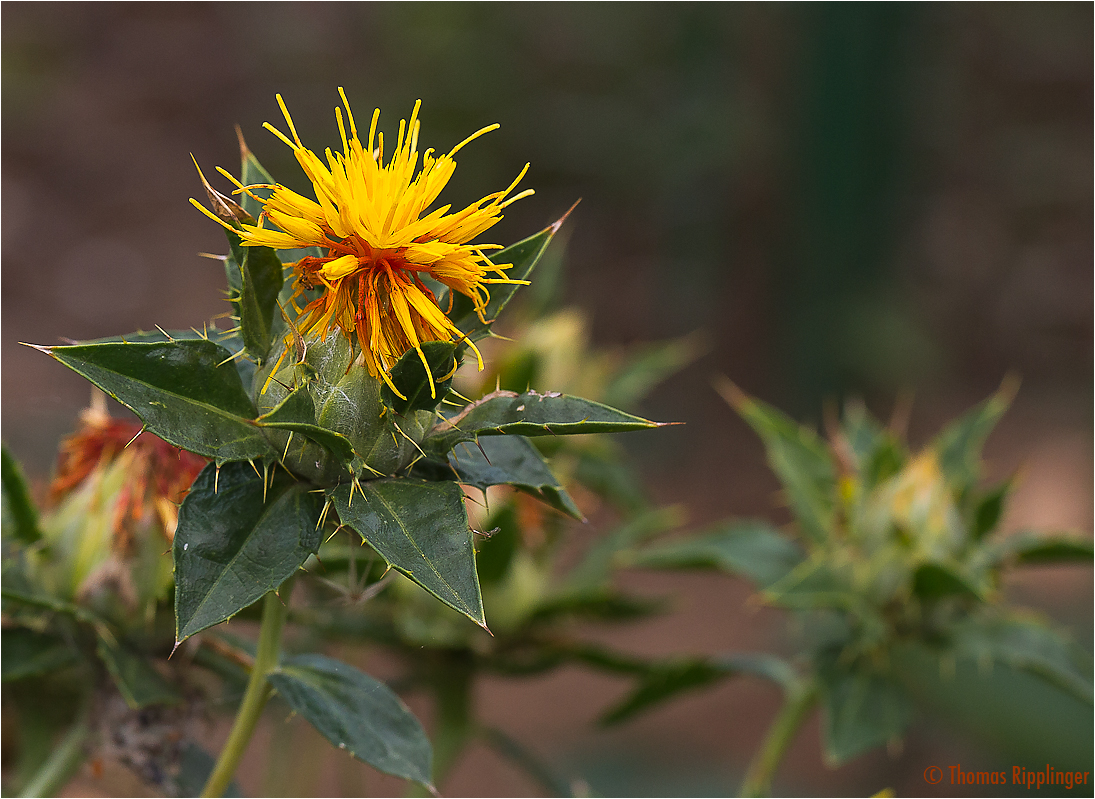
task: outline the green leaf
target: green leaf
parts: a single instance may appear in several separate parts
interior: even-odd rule
[[[1093,549],[1091,540],[1067,535],[1051,535],[1029,531],[1022,531],[996,542],[992,546],[992,560],[997,564],[1013,558],[1019,564],[1077,563],[1089,563],[1093,557]]]
[[[238,304],[242,339],[248,351],[261,360],[268,356],[274,338],[274,324],[278,297],[283,285],[283,266],[274,250],[268,247],[242,247],[243,254],[240,270],[242,279]]]
[[[481,593],[475,566],[475,553],[462,490],[455,483],[422,481],[409,478],[375,480],[339,486],[328,492],[342,523],[352,528],[390,564],[446,604],[485,627]]]
[[[866,493],[901,470],[907,458],[907,452],[898,439],[889,431],[883,428],[871,415],[861,401],[850,401],[846,406],[841,428],[841,434],[851,456],[852,464],[863,483],[863,489]]]
[[[1017,390],[1017,380],[1006,379],[996,393],[944,429],[929,447],[936,452],[940,468],[949,482],[957,487],[960,492],[972,487],[980,477],[981,451],[988,436],[1010,404]]]
[[[787,661],[775,656],[764,653],[739,652],[721,656],[715,661],[723,668],[741,675],[753,676],[773,682],[785,691],[790,691],[800,685],[800,677],[795,668]]]
[[[98,654],[130,708],[137,709],[157,704],[173,704],[181,701],[181,696],[175,688],[166,681],[144,657],[135,653],[113,640],[109,640],[100,633],[97,646]]]
[[[779,606],[791,608],[834,608],[859,611],[865,610],[866,600],[850,584],[847,574],[837,568],[822,554],[818,554],[797,565],[787,575],[763,590],[763,596],[766,601]]]
[[[532,622],[543,623],[552,622],[562,618],[603,621],[630,621],[648,617],[666,610],[667,602],[661,599],[630,596],[611,589],[602,589],[582,593],[566,594],[548,599],[537,606],[531,617]]]
[[[176,775],[168,777],[175,789],[172,795],[179,796],[199,796],[215,766],[215,759],[203,749],[191,741],[187,741],[183,744],[179,759],[179,770]],[[234,779],[222,795],[226,797],[242,797],[243,793]]]
[[[386,383],[381,390],[381,396],[385,404],[401,415],[417,410],[432,410],[442,401],[448,392],[458,364],[456,358],[456,345],[448,342],[431,341],[421,344],[422,353],[430,367],[429,376],[417,350],[408,350],[391,369],[390,374],[393,383],[405,399],[398,397]],[[433,388],[431,393],[431,375]]]
[[[578,482],[604,499],[617,509],[629,515],[639,513],[650,507],[651,503],[645,487],[636,471],[625,459],[625,455],[617,453],[615,447],[604,446],[615,442],[600,440],[595,447],[583,447],[579,454],[574,476]]]
[[[889,659],[898,677],[920,708],[948,722],[971,738],[1000,753],[1008,762],[1038,764],[1053,763],[1058,770],[1091,770],[1093,745],[1092,706],[1036,675],[993,659],[958,656],[953,648],[936,648],[911,640],[895,646]]]
[[[980,497],[974,509],[971,530],[971,535],[974,541],[979,541],[994,530],[1002,518],[1006,502],[1013,487],[1013,480],[1009,479]]]
[[[796,423],[780,411],[758,400],[749,397],[728,380],[719,385],[720,392],[762,439],[765,445],[769,465],[781,481],[794,514],[807,537],[813,541],[820,542],[827,539],[833,526],[836,479],[832,460],[826,447],[813,431]]]
[[[276,469],[268,487],[248,463],[230,463],[219,469],[211,464],[202,471],[180,508],[178,526],[173,544],[176,584],[175,599],[177,642],[227,619],[271,591],[295,573],[321,542],[319,522],[323,501],[308,484],[295,482],[282,470]]]
[[[582,520],[583,516],[570,496],[552,474],[547,464],[536,448],[523,436],[506,436],[502,437],[485,437],[478,445],[467,444],[450,452],[448,458],[461,483],[484,490],[493,485],[511,485],[543,501],[552,507],[576,519]]]
[[[682,693],[706,687],[727,677],[733,673],[710,661],[697,659],[688,659],[657,663],[652,665],[630,694],[607,711],[600,717],[599,724],[606,726],[616,724],[677,696]]]
[[[901,738],[911,719],[912,709],[905,692],[895,683],[883,676],[839,667],[820,670],[826,759],[831,766],[839,765],[870,749]]]
[[[630,357],[621,369],[615,373],[605,389],[602,398],[607,405],[624,408],[632,407],[646,396],[651,389],[695,360],[704,348],[700,336],[692,334],[680,338],[649,345]]]
[[[1036,620],[1013,616],[1008,618],[987,620],[973,619],[954,632],[957,653],[983,663],[997,661],[1037,676],[1091,706],[1093,700],[1090,655],[1083,655],[1058,632]],[[1078,662],[1082,656],[1086,662],[1082,665]]]
[[[939,563],[930,562],[921,564],[913,574],[913,591],[915,595],[924,600],[935,600],[948,596],[966,596],[981,599],[979,592],[960,574],[955,569]]]
[[[99,338],[82,343],[87,344],[114,343],[161,343],[182,340],[209,340],[225,348],[231,355],[238,356],[231,360],[240,376],[242,385],[247,389],[252,385],[256,364],[241,353],[245,347],[238,331],[228,332],[219,329],[213,324],[203,325],[202,332],[194,328],[186,330],[170,330],[138,331],[117,336]]]
[[[640,418],[592,401],[551,392],[544,394],[531,391],[520,394],[507,391],[497,391],[465,407],[459,414],[437,425],[425,440],[424,446],[437,453],[447,452],[459,443],[475,440],[478,436],[513,434],[532,436],[617,432],[654,428],[664,425]]]
[[[240,321],[242,340],[249,351],[261,360],[268,355],[281,316],[275,312],[276,302],[283,285],[283,272],[281,260],[273,249],[266,247],[244,247],[238,235],[226,230],[231,252],[225,262],[225,267],[234,316]],[[274,178],[261,166],[240,135],[241,183],[246,186],[275,183]],[[263,211],[263,204],[250,195],[265,199],[273,192],[266,188],[255,188],[238,196],[244,211],[257,220]]]
[[[519,288],[519,284],[495,284],[490,287],[490,299],[485,308],[484,321],[477,315],[470,300],[462,294],[449,292],[453,299],[453,308],[449,315],[456,325],[474,341],[482,338],[488,334],[491,326]],[[490,259],[494,264],[513,264],[504,271],[508,278],[519,280],[527,280],[552,239],[565,219],[565,217],[541,231],[494,254]],[[440,305],[444,306],[448,303],[443,298]]]
[[[41,349],[86,378],[135,412],[152,432],[178,447],[215,459],[218,463],[258,458],[272,453],[267,441],[252,421],[256,411],[241,382],[239,373],[228,361],[230,353],[210,340],[192,339],[155,343],[92,343]]]
[[[676,540],[646,548],[638,552],[629,565],[645,568],[715,568],[748,578],[761,588],[766,588],[782,579],[803,560],[803,552],[792,540],[762,521],[738,521],[724,524],[705,534]]]
[[[402,701],[384,684],[348,665],[322,655],[310,654],[287,659],[268,679],[281,696],[294,711],[306,719],[332,744],[383,772],[431,786],[432,774],[432,750],[422,726]]]
[[[256,420],[257,426],[285,430],[300,434],[324,447],[344,463],[350,463],[356,455],[349,440],[341,434],[315,424],[316,413],[312,396],[307,385],[301,385],[285,397],[279,405],[269,412]]]
[[[3,682],[17,680],[54,671],[75,662],[79,657],[78,652],[64,640],[56,636],[42,633],[21,627],[4,629],[0,633],[0,670]]]
[[[560,595],[578,593],[599,592],[610,578],[612,569],[621,560],[625,563],[630,563],[630,557],[621,557],[620,553],[636,546],[644,540],[678,526],[683,521],[683,511],[678,507],[674,506],[649,511],[621,525],[593,543],[582,559],[566,576]]]
[[[277,183],[270,174],[260,163],[244,142],[242,134],[238,134],[241,154],[241,173],[240,182],[245,186],[251,187],[257,184],[272,184]],[[261,215],[264,206],[249,194],[253,194],[262,199],[268,198],[272,191],[266,188],[252,188],[249,193],[241,193],[239,201],[243,208],[256,219]]]
[[[14,537],[27,544],[33,543],[42,537],[38,522],[38,513],[32,499],[19,463],[12,455],[5,444],[0,447],[0,482],[2,482],[3,526],[5,532],[11,532]]]

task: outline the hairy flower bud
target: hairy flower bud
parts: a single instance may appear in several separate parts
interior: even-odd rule
[[[408,466],[418,454],[420,441],[434,421],[430,411],[416,411],[399,416],[383,403],[381,396],[383,381],[372,375],[350,341],[335,330],[322,339],[306,340],[303,361],[295,351],[284,355],[276,349],[268,360],[269,365],[256,373],[254,391],[256,404],[261,415],[273,411],[295,390],[305,389],[314,409],[311,419],[301,420],[344,436],[352,445],[356,458],[350,463],[343,462],[326,447],[300,433],[267,429],[272,441],[283,455],[283,464],[289,470],[322,486],[332,485],[355,474],[359,479],[366,480],[392,475]]]

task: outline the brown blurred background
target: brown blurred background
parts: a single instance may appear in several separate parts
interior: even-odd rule
[[[886,417],[899,390],[914,393],[911,438],[919,444],[943,421],[989,394],[1010,369],[1024,378],[1019,397],[986,450],[994,477],[1026,470],[1006,526],[1092,529],[1092,6],[1088,4],[757,5],[683,4],[86,4],[6,2],[2,8],[3,436],[34,477],[45,479],[59,439],[89,396],[85,381],[18,342],[50,344],[153,327],[188,327],[225,310],[221,266],[195,254],[224,250],[223,235],[185,201],[201,194],[189,153],[206,167],[237,165],[236,122],[263,164],[292,187],[306,188],[289,150],[259,126],[281,120],[273,94],[283,93],[305,142],[314,149],[338,141],[332,111],[341,84],[361,117],[380,105],[382,128],[393,129],[422,98],[423,145],[445,150],[482,125],[497,121],[503,128],[464,150],[446,201],[467,202],[506,185],[527,159],[536,196],[514,205],[491,239],[510,243],[553,220],[580,196],[566,258],[564,299],[592,313],[595,342],[611,347],[704,330],[708,354],[649,398],[646,414],[688,424],[625,442],[659,501],[686,503],[696,525],[734,514],[772,513],[774,487],[758,443],[709,387],[716,371],[804,420],[820,419],[823,402],[857,394]],[[731,793],[777,702],[774,690],[744,679],[678,702],[614,731],[597,731],[590,722],[625,686],[569,670],[536,682],[494,682],[480,692],[484,715],[602,794],[717,795]],[[746,586],[720,576],[635,575],[626,578],[643,592],[677,595],[677,614],[612,634],[614,644],[648,654],[783,646],[783,620],[748,604]],[[821,767],[816,722],[798,741],[776,787],[786,793],[923,792],[926,765],[998,763],[999,755],[920,719],[901,753],[874,753],[834,773]],[[246,793],[402,791],[293,726],[308,762],[278,781],[263,780],[258,759],[240,778]],[[1013,582],[1013,597],[1062,619],[1091,651],[1091,572],[1041,569]],[[537,789],[487,751],[474,750],[454,775],[450,794],[526,794]]]

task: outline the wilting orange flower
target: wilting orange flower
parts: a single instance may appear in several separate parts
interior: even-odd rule
[[[246,246],[267,246],[279,249],[319,247],[326,255],[305,258],[292,265],[298,282],[294,302],[306,289],[322,288],[322,295],[298,311],[300,333],[325,336],[334,325],[358,344],[371,374],[384,380],[395,391],[387,372],[404,353],[415,348],[425,364],[421,342],[459,340],[464,336],[439,306],[438,299],[422,279],[424,275],[470,298],[482,321],[489,301],[488,283],[524,283],[507,278],[503,270],[511,264],[493,264],[483,252],[501,245],[471,244],[472,240],[497,223],[507,205],[534,192],[526,190],[509,197],[528,169],[527,164],[510,186],[452,213],[450,204],[428,211],[455,171],[454,155],[469,142],[499,126],[494,124],[477,131],[444,155],[418,151],[420,102],[416,103],[409,121],[402,120],[395,146],[386,164],[384,134],[376,132],[380,109],[375,109],[365,142],[361,140],[344,91],[340,88],[349,135],[340,108],[335,108],[343,152],[325,151],[323,159],[303,146],[281,96],[277,96],[292,138],[265,122],[265,126],[291,147],[312,185],[317,200],[309,199],[279,184],[243,187],[224,170],[219,170],[249,195],[254,188],[273,189],[269,199],[257,198],[264,208],[257,224],[242,224],[235,229]],[[207,215],[218,218],[192,200]],[[265,220],[277,228],[264,227]]]
[[[58,501],[75,489],[98,468],[104,467],[120,457],[128,458],[127,477],[120,494],[114,502],[112,524],[115,548],[121,551],[129,547],[133,526],[150,510],[157,514],[166,538],[170,542],[173,538],[178,516],[177,508],[197,475],[206,464],[204,458],[171,445],[151,433],[143,432],[140,422],[111,418],[101,403],[95,403],[81,414],[81,427],[61,443],[55,475],[50,487],[51,500]]]

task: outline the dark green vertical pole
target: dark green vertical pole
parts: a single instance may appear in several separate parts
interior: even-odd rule
[[[821,401],[851,387],[858,376],[844,349],[849,337],[869,332],[853,329],[856,313],[886,281],[900,193],[906,122],[907,44],[917,10],[911,5],[883,3],[821,3],[797,7],[798,40],[796,97],[794,103],[790,181],[787,190],[790,201],[788,224],[792,226],[785,263],[776,286],[784,333],[782,354],[797,412],[815,412]]]

